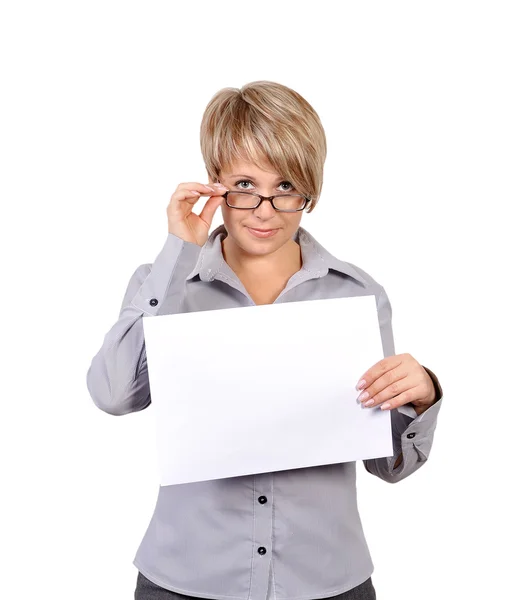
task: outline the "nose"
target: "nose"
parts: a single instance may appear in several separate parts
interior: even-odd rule
[[[275,216],[276,212],[272,205],[270,201],[265,200],[254,210],[254,214],[258,217],[263,220],[269,220]]]

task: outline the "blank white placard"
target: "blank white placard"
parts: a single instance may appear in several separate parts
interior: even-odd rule
[[[155,415],[160,484],[169,485],[366,459],[393,455],[390,411],[361,407],[355,386],[360,376],[383,357],[375,296],[317,300],[144,317],[143,321],[152,405]]]

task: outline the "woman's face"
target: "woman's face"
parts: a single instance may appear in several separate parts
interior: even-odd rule
[[[299,227],[302,215],[302,211],[291,213],[279,212],[274,209],[269,201],[263,201],[258,208],[249,210],[234,209],[227,206],[224,201],[221,206],[224,224],[231,241],[247,254],[260,255],[272,254],[282,247],[291,240]],[[271,165],[265,165],[269,170],[262,170],[252,163],[237,161],[220,172],[220,182],[230,190],[251,191],[266,196],[289,193],[297,193],[293,185],[271,169]],[[268,237],[260,237],[251,229],[266,230],[273,230],[273,234]]]

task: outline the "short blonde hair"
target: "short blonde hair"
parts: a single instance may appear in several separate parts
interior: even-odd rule
[[[250,162],[265,170],[261,163],[269,163],[275,171],[292,183],[297,191],[312,199],[306,212],[311,212],[319,199],[323,181],[323,169],[327,151],[325,133],[319,117],[311,105],[298,92],[278,83],[262,80],[249,83],[240,88],[226,87],[217,92],[208,103],[204,112],[200,130],[200,144],[207,172],[212,181],[217,181],[221,170],[239,159]]]

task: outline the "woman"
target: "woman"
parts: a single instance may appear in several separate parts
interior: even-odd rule
[[[317,113],[297,92],[275,82],[257,81],[238,89],[222,88],[207,105],[201,127],[201,145],[209,183],[189,182],[179,184],[167,207],[168,235],[154,263],[139,266],[129,281],[118,320],[107,334],[88,371],[87,384],[95,405],[110,414],[121,415],[146,408],[151,403],[142,321],[143,316],[247,306],[251,305],[375,294],[385,357],[360,377],[361,399],[368,406],[391,410],[394,456],[363,461],[367,471],[389,482],[401,481],[422,466],[429,456],[442,395],[437,379],[409,354],[394,355],[390,303],[382,286],[360,268],[335,258],[299,225],[304,211],[312,212],[320,196],[326,152],[325,134]],[[155,511],[133,562],[138,569],[136,600],[194,597],[239,600],[343,598],[350,599],[374,599],[373,565],[363,533],[356,500],[356,462],[350,462],[202,482],[160,487]],[[220,205],[224,224],[208,235],[213,216]],[[191,209],[202,196],[210,196],[199,216]]]

